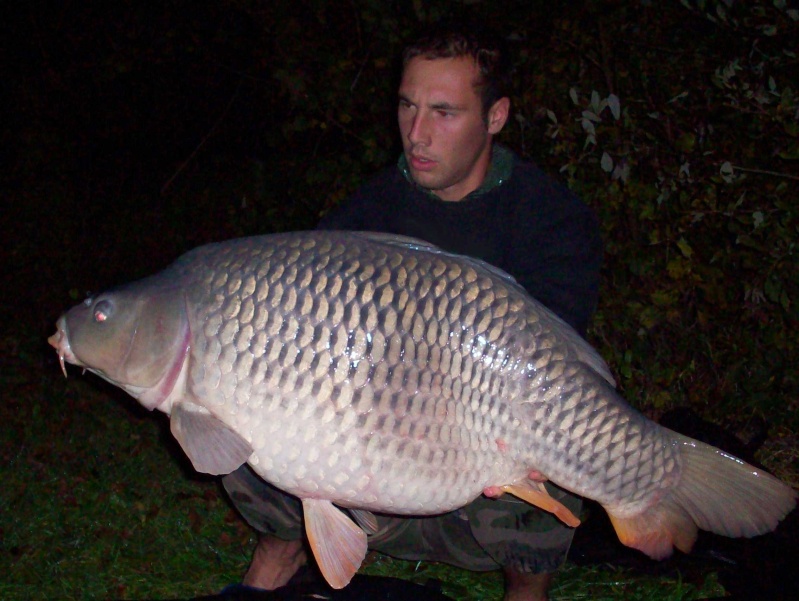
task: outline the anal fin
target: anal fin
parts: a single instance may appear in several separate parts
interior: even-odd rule
[[[500,487],[502,491],[512,494],[529,503],[553,514],[568,526],[573,527],[579,526],[581,522],[570,510],[558,501],[549,495],[543,483],[538,483],[534,484],[525,482]]]
[[[359,568],[367,553],[367,537],[364,531],[330,501],[315,499],[302,499],[306,533],[314,556],[323,575],[332,588],[339,589],[347,585]]]

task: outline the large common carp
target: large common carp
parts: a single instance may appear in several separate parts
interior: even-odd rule
[[[618,396],[606,363],[574,330],[530,296],[508,275],[482,262],[448,253],[418,240],[380,234],[336,232],[301,232],[239,239],[196,248],[159,274],[90,298],[62,316],[50,341],[63,361],[82,366],[127,391],[146,407],[169,413],[172,432],[198,471],[227,474],[247,462],[264,479],[302,500],[307,536],[323,574],[334,587],[346,586],[367,552],[366,532],[336,506],[347,508],[366,529],[374,520],[369,511],[420,515],[452,511],[484,493],[493,496],[507,491],[554,513],[573,526],[580,521],[528,477],[536,471],[561,487],[600,502],[608,512],[622,542],[658,559],[691,548],[699,528],[730,536],[752,536],[771,530],[795,505],[795,492],[781,481],[721,451],[661,427],[639,414]]]

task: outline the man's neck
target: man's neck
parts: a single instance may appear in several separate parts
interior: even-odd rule
[[[484,194],[501,185],[510,178],[515,161],[515,155],[510,149],[500,144],[495,143],[492,147],[492,156],[481,184],[475,189],[455,199],[444,199],[434,191],[418,186],[414,181],[410,173],[405,155],[401,154],[397,164],[400,171],[407,180],[430,195],[442,200],[450,202],[456,202]]]

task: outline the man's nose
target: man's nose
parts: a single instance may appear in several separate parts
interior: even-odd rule
[[[430,131],[428,117],[424,111],[417,111],[413,118],[411,127],[408,133],[408,139],[411,144],[415,146],[417,145],[426,146],[430,145]]]

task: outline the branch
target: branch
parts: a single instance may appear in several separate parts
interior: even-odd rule
[[[799,180],[799,176],[778,172],[768,170],[764,170],[752,168],[746,168],[735,165],[731,165],[733,169],[745,172],[768,175],[790,179],[795,180]]]
[[[226,116],[239,93],[244,77],[240,78],[237,86],[227,105],[220,116],[208,132],[189,156],[178,168],[165,184],[161,187],[160,194],[163,195],[173,182],[195,157],[207,141],[215,132]]]

